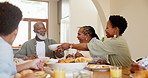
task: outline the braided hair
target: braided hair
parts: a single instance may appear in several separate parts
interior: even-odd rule
[[[91,26],[81,26],[83,27],[79,27],[84,29],[83,32],[84,35],[89,34],[91,38],[92,38],[96,37],[99,41],[100,40],[93,27]]]

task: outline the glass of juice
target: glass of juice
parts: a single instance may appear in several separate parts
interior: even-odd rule
[[[54,69],[54,78],[66,78],[66,70],[65,69],[57,68],[59,69]]]
[[[122,66],[110,66],[110,78],[122,78]]]

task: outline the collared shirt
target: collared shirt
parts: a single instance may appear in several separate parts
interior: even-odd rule
[[[10,44],[9,44],[0,37],[0,77],[3,78],[11,78],[11,75],[13,75],[17,73],[16,67],[13,61],[13,57],[14,57],[12,48]]]
[[[101,41],[96,43],[93,43],[91,42],[87,44],[89,51],[90,49],[90,54],[95,55],[108,55],[108,59],[111,65],[116,65],[124,67],[122,68],[126,68],[130,67],[130,66],[132,62],[130,52],[128,48],[128,46],[125,40],[122,36],[120,36],[116,38],[111,38],[110,40],[102,42]]]
[[[37,41],[35,37],[34,39],[32,39],[28,41],[25,42],[22,46],[20,50],[15,54],[15,58],[22,58],[23,59],[30,55],[34,54],[38,54],[36,52],[36,45],[37,45],[36,41]],[[63,52],[59,54],[54,53],[53,51],[48,48],[48,46],[52,44],[56,44],[55,40],[51,39],[47,39],[43,42],[45,42],[45,56],[47,57],[54,58],[59,57],[57,58],[61,58],[65,55],[64,54]]]

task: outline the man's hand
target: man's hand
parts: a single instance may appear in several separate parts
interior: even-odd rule
[[[38,58],[38,56],[34,54],[32,55],[26,56],[28,57],[23,60],[32,60]]]

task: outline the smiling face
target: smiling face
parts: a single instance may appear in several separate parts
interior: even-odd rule
[[[114,28],[109,20],[107,23],[107,25],[105,30],[107,38],[114,37],[116,28],[115,26]]]
[[[78,31],[78,33],[77,37],[80,43],[87,43],[89,41],[87,40],[88,34],[86,36],[84,33],[84,28],[80,28]]]
[[[46,29],[43,23],[39,22],[35,24],[34,27],[34,32],[39,34],[43,36],[45,36],[46,30]]]

